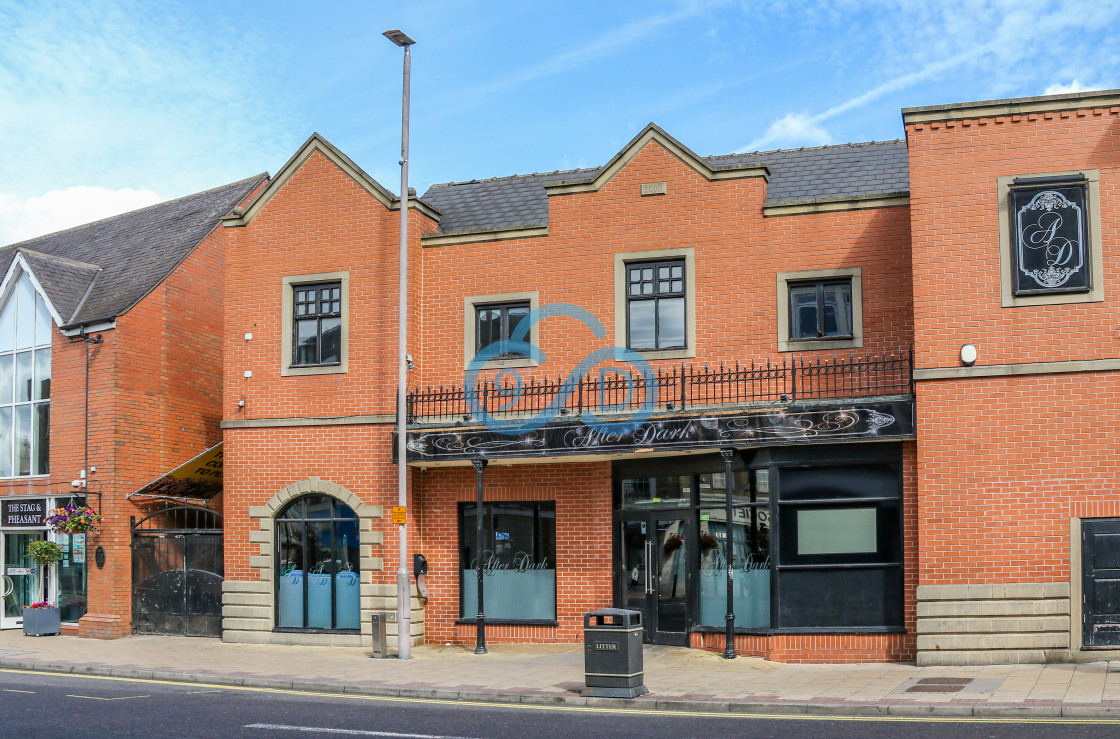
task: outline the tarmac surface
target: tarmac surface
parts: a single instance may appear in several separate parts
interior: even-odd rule
[[[1120,663],[979,666],[975,667],[917,667],[912,664],[783,664],[747,657],[725,660],[716,653],[693,649],[646,645],[644,652],[645,683],[650,693],[637,699],[585,698],[580,694],[584,687],[583,645],[490,645],[488,655],[474,655],[472,645],[426,645],[413,648],[413,660],[373,659],[369,648],[228,644],[216,639],[136,635],[107,642],[66,636],[26,637],[18,630],[0,631],[0,668],[309,691],[483,702],[615,707],[690,711],[783,714],[1096,718],[1120,721]]]

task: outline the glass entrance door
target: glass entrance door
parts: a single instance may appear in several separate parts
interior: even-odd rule
[[[0,595],[3,601],[3,609],[0,615],[0,628],[20,628],[23,622],[23,607],[41,600],[42,568],[27,555],[27,546],[32,541],[44,538],[42,532],[11,533],[6,531],[0,538]]]
[[[670,513],[652,513],[628,514],[619,524],[618,532],[621,550],[618,555],[621,607],[642,611],[646,642],[675,645],[687,645],[690,622],[688,606],[691,575],[688,565],[689,537],[685,519],[675,517]]]

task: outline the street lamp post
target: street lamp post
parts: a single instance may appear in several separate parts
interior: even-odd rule
[[[410,80],[411,61],[410,48],[416,41],[396,28],[382,34],[404,50],[403,70],[402,121],[399,256],[398,349],[397,416],[397,442],[398,506],[407,507],[407,420],[406,415],[407,357],[407,339],[408,217],[409,201],[408,178]],[[399,526],[399,567],[397,573],[398,659],[410,659],[411,655],[411,581],[407,566],[407,524],[402,520]]]

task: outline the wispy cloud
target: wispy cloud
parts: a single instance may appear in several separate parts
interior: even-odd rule
[[[525,67],[511,74],[483,85],[460,91],[462,99],[481,104],[481,99],[547,76],[562,74],[573,69],[589,65],[600,59],[619,52],[651,37],[676,24],[719,7],[729,5],[729,0],[690,0],[682,3],[673,11],[657,15],[644,16],[601,34],[584,44]]]
[[[132,202],[129,187],[170,197],[251,175],[260,169],[225,171],[246,158],[246,152],[273,142],[283,117],[260,91],[263,52],[253,33],[217,21],[208,11],[172,1],[156,5],[133,0],[84,3],[50,0],[28,3],[0,0],[0,28],[5,29],[0,55],[0,139],[5,142],[5,156],[0,159],[0,198],[17,209],[4,216],[8,232],[24,235],[33,223],[48,225],[40,209],[56,203],[74,209],[78,194],[91,194],[89,218],[107,214],[94,208],[98,203],[112,210],[117,202]],[[69,213],[59,212],[58,223],[67,222]],[[116,199],[103,196],[112,190],[122,194]],[[12,221],[21,214],[28,220],[22,225]],[[54,191],[69,193],[64,199]]]
[[[883,64],[895,68],[915,67],[821,112],[788,114],[772,123],[764,133],[738,150],[747,151],[777,146],[815,145],[834,138],[824,124],[891,94],[971,67],[984,71],[992,90],[1006,89],[1011,79],[1019,86],[1033,86],[1036,91],[1045,81],[1039,78],[1053,62],[1066,61],[1071,49],[1077,50],[1076,37],[1089,29],[1107,28],[1120,17],[1120,6],[1088,0],[1061,0],[1057,3],[1040,0],[948,0],[935,6],[909,0],[879,3],[877,9],[888,11],[879,23],[879,32],[889,32],[894,55]],[[1075,81],[1070,86],[1050,85],[1045,92],[1065,92],[1088,88]],[[930,50],[940,51],[941,56],[930,59]]]

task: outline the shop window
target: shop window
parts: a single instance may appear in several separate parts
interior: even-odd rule
[[[358,517],[353,510],[336,499],[325,495],[309,495],[297,499],[282,510],[276,518],[277,562],[277,627],[282,629],[347,631],[360,629],[360,593]]]
[[[782,626],[814,628],[843,627],[898,627],[902,625],[902,525],[900,491],[897,467],[890,465],[840,465],[830,466],[780,468],[778,518],[778,577],[781,584],[779,609]]]
[[[467,622],[477,617],[477,567],[483,567],[486,621],[525,622],[556,622],[556,581],[555,548],[556,527],[555,502],[545,502],[507,502],[485,503],[483,507],[483,547],[480,553],[477,546],[477,506],[473,503],[459,503],[460,585],[460,617]]]
[[[750,502],[749,506],[737,505],[732,508],[731,536],[729,544],[726,508],[701,508],[699,512],[699,574],[698,622],[701,626],[726,627],[727,568],[731,568],[736,628],[768,628],[771,624],[771,582],[770,529],[771,519],[767,470],[755,470],[734,473],[735,477],[742,480],[735,502]],[[706,503],[702,486],[700,504]],[[702,481],[708,475],[700,475]]]
[[[695,357],[695,297],[696,285],[693,250],[687,249],[667,249],[615,254],[615,303],[616,345],[634,350],[651,359]]]
[[[347,372],[348,273],[329,273],[325,274],[288,277],[283,279],[283,306],[282,375],[329,374]]]
[[[87,577],[85,562],[87,533],[70,534],[59,533],[55,536],[63,553],[63,559],[57,564],[58,596],[57,601],[62,622],[77,622],[87,611],[86,591]]]
[[[1100,301],[1104,299],[1099,208],[1099,172],[1095,170],[1076,171],[1000,177],[997,181],[1000,216],[1000,256],[1002,268],[1002,305],[1006,307]]]
[[[862,346],[862,285],[860,268],[778,273],[778,342],[780,351],[856,348]]]
[[[44,475],[49,473],[51,366],[51,344],[53,320],[42,298],[34,288],[27,274],[22,274],[9,294],[0,314],[0,477]]]
[[[686,286],[684,260],[626,263],[627,337],[627,347],[637,350],[680,349],[686,346],[685,298]]]
[[[497,342],[510,341],[514,335],[517,328],[528,316],[531,309],[528,301],[521,302],[480,305],[475,307],[476,328],[475,335],[475,351],[479,352]],[[494,356],[498,359],[523,359],[529,357],[526,353],[518,351],[507,351]],[[529,339],[527,334],[521,341]]]

